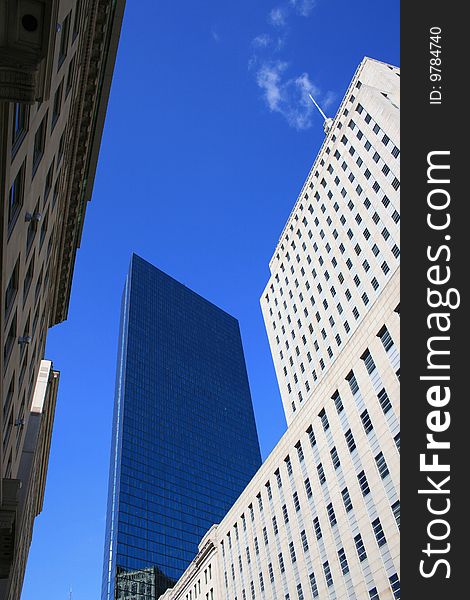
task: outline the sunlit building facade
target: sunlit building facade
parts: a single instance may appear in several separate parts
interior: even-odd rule
[[[160,600],[289,600],[324,599],[391,600],[400,598],[399,532],[400,522],[399,475],[400,429],[399,381],[400,373],[399,238],[399,68],[367,58],[360,63],[334,119],[326,120],[324,141],[281,236],[270,263],[271,277],[260,299],[288,424],[286,432],[224,519],[212,528],[200,544],[199,554],[173,588],[165,593]],[[209,589],[199,590],[209,563],[213,577]]]

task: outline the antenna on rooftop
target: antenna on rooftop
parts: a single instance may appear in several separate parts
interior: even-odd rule
[[[333,121],[333,119],[327,117],[319,105],[315,100],[311,94],[309,94],[309,97],[312,102],[318,110],[323,118],[324,120],[323,129],[324,127],[325,134],[327,134],[331,128]]]

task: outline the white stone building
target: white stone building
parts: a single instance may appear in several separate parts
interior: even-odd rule
[[[400,598],[399,565],[399,447],[399,69],[367,58],[359,66],[334,120],[326,123],[326,138],[280,238],[270,265],[271,276],[261,301],[289,428],[225,518],[202,541],[198,555],[172,590],[166,591],[161,600],[301,600],[309,598],[375,600]],[[198,587],[210,563],[212,578],[209,587]]]

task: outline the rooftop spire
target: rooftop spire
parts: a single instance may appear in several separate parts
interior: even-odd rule
[[[323,127],[326,135],[328,133],[331,128],[333,121],[333,119],[327,117],[321,108],[315,100],[311,94],[309,94],[309,98],[313,103],[320,113],[324,120]]]

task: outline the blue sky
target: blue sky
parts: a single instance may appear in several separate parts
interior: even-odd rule
[[[92,201],[88,206],[81,246],[78,251],[68,320],[49,331],[46,353],[61,374],[44,509],[36,522],[22,600],[67,600],[72,587],[74,600],[89,600],[100,597],[112,409],[121,292],[131,253],[135,252],[239,319],[263,458],[267,456],[285,430],[286,425],[258,299],[268,279],[271,254],[323,139],[322,120],[306,97],[310,91],[326,112],[333,116],[360,61],[365,55],[399,65],[399,2],[303,0],[255,1],[127,0],[125,16]]]

